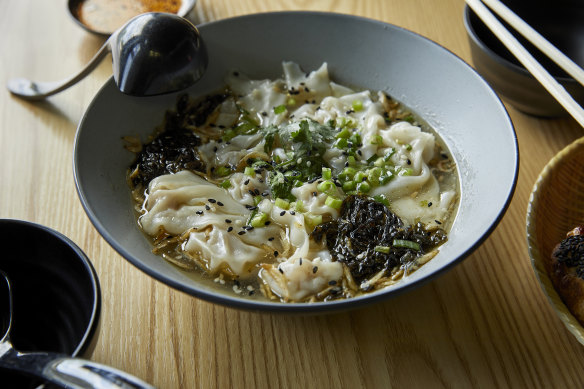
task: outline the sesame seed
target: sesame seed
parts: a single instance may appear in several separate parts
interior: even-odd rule
[[[279,272],[283,274],[284,274],[284,272],[279,266],[278,268]]]
[[[200,210],[195,212],[197,213],[195,214],[199,215],[203,215],[203,211]]]
[[[314,274],[318,271],[318,267],[316,266],[314,266],[312,270],[313,274]]]
[[[429,202],[428,205],[428,207],[431,207],[433,203],[431,202]]]
[[[274,239],[274,237],[270,237],[269,239],[268,237],[268,241],[273,241]]]
[[[282,211],[281,213],[280,211],[280,216],[284,216],[286,212],[287,211]]]
[[[224,204],[222,202],[218,201],[217,204],[219,206],[224,206]]]
[[[248,185],[250,181],[248,178],[245,182],[244,180],[244,185]]]
[[[213,152],[217,152],[218,148],[216,146],[213,148]]]
[[[435,220],[436,223],[440,225],[441,224],[442,224],[439,220]]]
[[[330,280],[328,284],[332,286],[337,284],[337,281],[335,280]]]
[[[247,232],[245,231],[240,231],[239,230],[238,235],[243,235]]]
[[[227,232],[231,232],[233,229],[233,228],[231,225],[227,230]]]
[[[216,200],[211,198],[207,200],[211,203],[216,203]]]
[[[357,153],[359,156],[362,156],[362,151],[360,150],[358,150]]]
[[[271,224],[271,220],[270,222],[269,220],[265,222],[264,225],[266,226],[270,224]]]
[[[312,193],[313,196],[317,196],[318,193],[315,191],[313,192]]]
[[[212,209],[207,205],[205,205],[205,209],[208,211]]]
[[[274,251],[274,253],[273,253],[276,258],[279,254],[278,251]]]
[[[299,266],[301,266],[303,261],[301,257],[299,260]]]
[[[295,215],[295,211],[290,211],[289,213],[294,216]]]
[[[225,219],[225,222],[229,224],[230,223],[232,223],[232,220],[230,219]]]

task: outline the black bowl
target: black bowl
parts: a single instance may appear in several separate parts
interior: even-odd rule
[[[87,356],[92,352],[96,339],[95,334],[98,328],[101,302],[99,281],[92,265],[81,249],[65,236],[49,228],[36,224],[18,220],[0,219],[0,243],[3,248],[3,254],[0,260],[0,267],[9,277],[13,292],[13,319],[11,337],[14,347],[20,351],[53,351],[75,356]],[[26,388],[36,387],[41,383],[36,379],[0,369],[0,387]],[[6,328],[2,328],[2,336]]]
[[[486,79],[502,98],[524,113],[544,117],[555,117],[568,115],[565,110],[517,60],[469,7],[465,5],[464,22],[469,39],[473,64],[477,71]],[[531,1],[513,0],[505,0],[505,4],[543,36],[580,66],[584,66],[584,3],[577,0],[535,0]],[[507,24],[502,22],[507,28],[574,98],[580,104],[584,104],[584,88]]]

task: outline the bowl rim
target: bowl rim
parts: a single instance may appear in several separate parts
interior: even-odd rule
[[[75,349],[71,354],[73,357],[81,356],[87,352],[91,351],[90,349],[95,341],[95,336],[100,324],[101,308],[101,289],[99,279],[95,269],[89,258],[80,247],[69,238],[62,233],[50,227],[34,222],[24,220],[9,218],[0,218],[0,226],[19,226],[25,228],[36,230],[53,238],[64,244],[73,252],[84,268],[89,278],[91,284],[92,300],[93,302],[90,317],[82,337]]]
[[[470,19],[471,12],[478,17],[470,7],[466,3],[463,12],[463,21],[467,34],[477,46],[494,60],[505,67],[513,71],[518,72],[524,76],[537,82],[534,76],[524,67],[511,62],[490,48],[484,41],[480,39]],[[576,85],[578,84],[576,80],[570,77],[551,75],[554,79],[562,83],[570,85]]]
[[[398,30],[439,48],[468,69],[475,77],[481,81],[499,105],[512,132],[514,170],[511,184],[505,194],[505,202],[483,235],[457,257],[447,264],[436,270],[430,275],[397,288],[386,288],[365,295],[347,299],[323,302],[307,303],[286,303],[267,301],[248,300],[241,297],[209,292],[198,288],[188,288],[166,275],[151,271],[144,263],[134,256],[114,239],[91,208],[80,182],[80,174],[78,170],[78,153],[74,151],[73,166],[73,176],[80,201],[90,220],[100,234],[120,255],[142,271],[157,280],[177,290],[206,301],[219,304],[228,307],[249,311],[296,314],[325,313],[358,308],[397,296],[432,281],[461,262],[479,247],[489,236],[500,222],[509,206],[517,185],[519,161],[519,150],[516,133],[509,115],[504,105],[499,97],[481,75],[458,55],[436,42],[422,35],[402,27],[389,23],[361,16],[319,11],[275,11],[243,15],[207,22],[197,27],[203,30],[208,26],[225,23],[229,23],[234,20],[251,20],[258,17],[264,18],[276,15],[330,17],[360,21]],[[76,132],[74,144],[74,150],[78,149],[80,135],[82,127],[86,118],[85,113]],[[95,97],[99,96],[105,89],[116,87],[112,76],[100,89]],[[89,111],[96,102],[94,98],[85,112]]]
[[[539,194],[542,186],[552,175],[556,166],[559,162],[579,149],[584,148],[584,137],[581,137],[566,146],[550,159],[539,174],[532,188],[526,209],[526,241],[531,265],[541,289],[552,307],[555,313],[569,331],[574,335],[578,342],[584,345],[584,327],[573,315],[563,301],[553,285],[549,276],[546,270],[543,266],[543,256],[548,254],[541,252],[535,243],[537,220],[534,220],[534,210],[539,204]]]

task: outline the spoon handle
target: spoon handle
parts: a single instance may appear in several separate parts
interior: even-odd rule
[[[45,98],[60,92],[75,84],[84,78],[95,69],[107,54],[111,51],[110,41],[109,38],[84,68],[77,74],[65,80],[49,82],[36,82],[22,78],[17,78],[8,80],[7,85],[7,89],[16,96],[26,100],[36,101],[45,99]]]
[[[12,349],[0,357],[0,367],[17,370],[27,374],[31,374],[64,388],[73,389],[155,389],[151,385],[127,373],[114,368],[84,359],[70,357],[58,354],[41,352],[36,353],[21,353]]]

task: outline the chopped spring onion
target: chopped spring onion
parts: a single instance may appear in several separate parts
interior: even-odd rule
[[[244,170],[244,174],[251,177],[255,177],[256,174],[254,169],[252,167],[246,166]]]
[[[421,248],[419,244],[416,242],[408,240],[396,239],[394,239],[392,245],[395,247],[406,248],[411,249],[416,251],[420,251]]]
[[[265,226],[266,221],[268,220],[268,216],[267,214],[262,212],[259,212],[251,218],[250,225],[255,228],[261,227]]]
[[[287,210],[290,208],[290,203],[286,200],[281,198],[277,198],[275,201],[275,205],[280,208]]]
[[[352,106],[353,110],[357,112],[362,110],[363,108],[363,104],[361,100],[355,100],[352,102]]]
[[[231,187],[232,186],[230,180],[224,180],[220,185],[222,188],[227,189]]]
[[[221,177],[224,177],[230,174],[231,174],[231,169],[225,166],[220,166],[215,169],[216,174]]]
[[[390,247],[386,246],[375,246],[374,251],[383,253],[388,254],[389,254],[390,250]]]
[[[325,201],[325,205],[338,210],[340,209],[343,201],[340,199],[330,196],[329,195]]]
[[[330,191],[335,188],[335,184],[332,182],[327,180],[322,182],[317,185],[317,189],[318,191],[326,193]]]
[[[332,177],[332,172],[330,168],[323,167],[322,170],[322,178],[326,180],[330,180]]]
[[[284,105],[275,106],[273,110],[275,114],[280,114],[286,112],[286,106]]]

